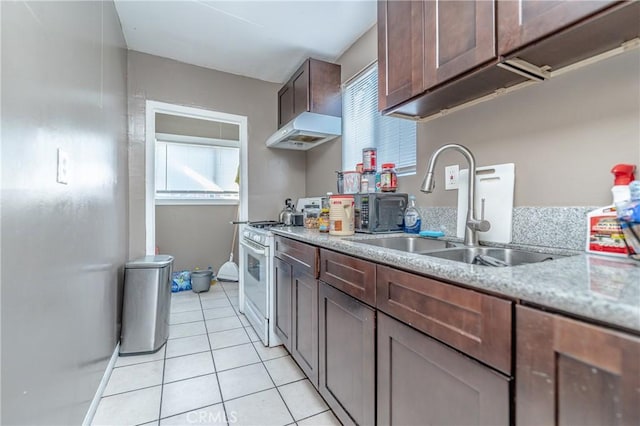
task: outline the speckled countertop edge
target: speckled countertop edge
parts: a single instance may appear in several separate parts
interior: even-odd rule
[[[551,261],[506,268],[493,268],[468,264],[364,244],[357,241],[375,238],[407,235],[403,234],[357,234],[347,237],[337,237],[298,227],[272,229],[275,234],[291,238],[386,265],[458,283],[495,294],[513,298],[558,311],[635,331],[640,333],[640,263],[629,260],[590,255],[584,253]],[[554,250],[555,254],[576,254],[576,251]],[[550,252],[546,247],[538,251]],[[536,249],[527,245],[526,249]]]

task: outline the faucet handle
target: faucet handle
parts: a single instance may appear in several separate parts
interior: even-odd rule
[[[489,221],[485,220],[470,220],[467,222],[467,226],[475,231],[484,232],[488,231],[491,227],[491,225]]]
[[[484,219],[485,215],[485,203],[486,199],[482,197],[481,202],[481,215],[480,220],[474,219],[469,220],[467,224],[473,230],[481,232],[485,232],[489,230],[491,226],[489,221]]]

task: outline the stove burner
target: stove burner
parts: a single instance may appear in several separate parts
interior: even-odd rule
[[[252,227],[260,229],[269,229],[273,227],[282,225],[282,223],[281,222],[273,221],[257,221],[255,222],[251,222],[248,224]]]

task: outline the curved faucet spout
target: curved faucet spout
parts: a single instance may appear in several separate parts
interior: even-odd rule
[[[466,218],[466,224],[464,240],[464,244],[470,246],[478,245],[478,238],[477,231],[487,231],[490,227],[490,223],[482,218],[478,221],[475,210],[475,174],[476,169],[475,158],[469,149],[459,144],[447,144],[434,151],[429,160],[427,171],[420,190],[426,193],[432,193],[435,187],[434,172],[436,163],[441,153],[448,150],[454,150],[460,152],[466,159],[469,167],[468,182],[468,208]]]

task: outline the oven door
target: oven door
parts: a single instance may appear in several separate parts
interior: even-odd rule
[[[243,239],[240,243],[242,248],[243,264],[242,276],[244,287],[244,313],[256,332],[266,345],[268,342],[268,296],[269,274],[269,248],[255,243],[252,241]]]

